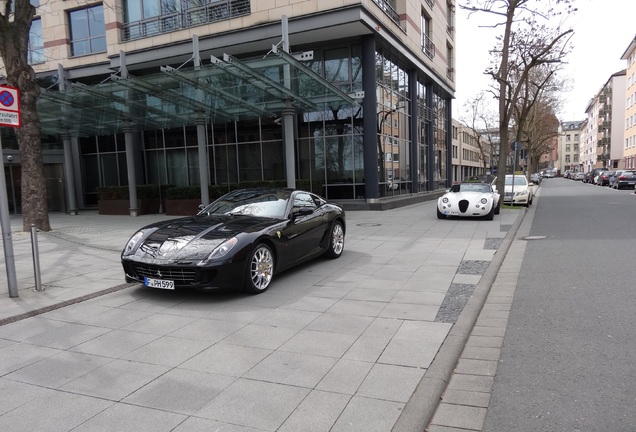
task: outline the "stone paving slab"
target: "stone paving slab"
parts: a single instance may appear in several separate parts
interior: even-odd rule
[[[269,291],[254,297],[235,292],[176,292],[154,291],[135,284],[124,284],[119,259],[120,250],[137,227],[168,218],[162,215],[124,217],[81,214],[77,216],[51,215],[53,232],[38,234],[44,291],[34,292],[29,235],[19,232],[21,221],[13,217],[15,259],[19,283],[19,299],[0,294],[0,431],[43,430],[54,421],[58,430],[173,430],[177,431],[220,430],[242,432],[261,431],[390,431],[405,417],[414,395],[447,342],[465,303],[454,305],[454,317],[447,322],[434,322],[453,284],[463,280],[478,285],[496,254],[484,246],[489,238],[503,239],[522,212],[505,210],[493,221],[451,219],[437,221],[433,202],[382,212],[348,212],[347,245],[341,260],[316,260],[277,276]],[[491,382],[454,379],[448,386],[459,402],[468,400],[466,392],[488,393]],[[501,338],[500,327],[487,321],[480,324],[484,338]],[[492,346],[476,347],[471,361],[490,361]],[[481,408],[480,395],[472,395],[472,408]],[[458,271],[462,265],[476,270],[467,275]],[[469,361],[466,367],[472,371],[484,369]],[[6,274],[0,275],[0,286],[6,286]]]

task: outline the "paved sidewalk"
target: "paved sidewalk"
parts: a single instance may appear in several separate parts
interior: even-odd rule
[[[498,272],[463,350],[439,405],[426,432],[452,432],[483,431],[490,402],[490,397],[498,366],[509,317],[526,248],[536,206],[531,206],[523,220]]]
[[[504,208],[494,221],[436,220],[434,201],[382,212],[348,211],[345,254],[338,260],[316,260],[276,276],[268,292],[252,297],[238,292],[165,292],[124,283],[118,254],[131,234],[141,225],[169,218],[163,215],[139,216],[102,216],[84,211],[79,216],[51,215],[52,233],[38,233],[43,291],[35,293],[30,234],[20,232],[22,220],[12,216],[13,240],[20,298],[12,299],[8,296],[4,257],[0,257],[0,339],[0,430],[75,431],[123,430],[154,431],[378,431],[421,432],[427,425],[477,315],[480,298],[490,286],[526,210]]]

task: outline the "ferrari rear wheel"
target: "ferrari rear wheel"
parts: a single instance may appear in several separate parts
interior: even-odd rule
[[[345,238],[344,229],[342,223],[338,221],[335,221],[331,229],[329,245],[327,250],[325,253],[326,257],[333,259],[340,257],[344,249],[344,242]]]
[[[438,207],[437,209],[437,218],[440,219],[446,219],[446,215],[443,214],[439,209]]]
[[[245,285],[245,291],[249,293],[256,294],[263,292],[269,287],[273,276],[274,264],[274,257],[271,248],[262,242],[255,247],[250,256],[248,263]]]

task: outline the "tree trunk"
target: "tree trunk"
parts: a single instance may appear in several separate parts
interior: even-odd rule
[[[19,89],[20,101],[20,113],[22,126],[15,131],[19,147],[22,167],[22,196],[23,230],[28,231],[34,224],[40,231],[51,231],[47,206],[47,193],[43,170],[43,166],[39,116],[37,112],[37,102],[40,92],[39,87],[35,81],[35,74],[27,59],[29,35],[32,20],[36,9],[26,0],[16,0],[15,5],[15,11],[12,22],[7,15],[0,14],[0,52],[7,74],[6,80],[8,85]]]

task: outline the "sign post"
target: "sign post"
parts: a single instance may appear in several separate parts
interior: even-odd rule
[[[4,160],[0,164],[2,168],[0,171],[0,226],[2,235],[9,295],[12,298],[18,297],[18,290],[13,247],[11,235],[11,231],[7,192],[5,179]],[[0,126],[21,127],[19,107],[19,92],[17,88],[0,85]],[[0,158],[2,155],[2,151],[1,134],[0,137]]]

